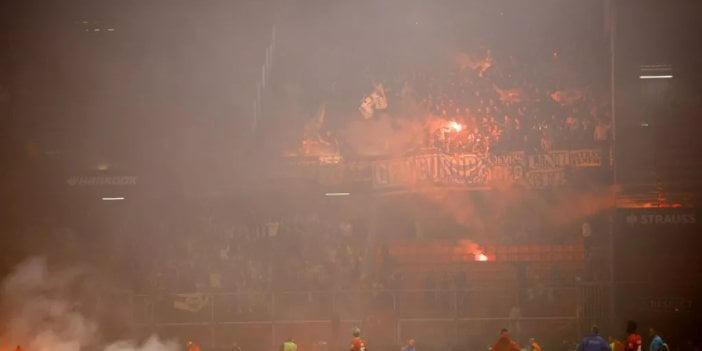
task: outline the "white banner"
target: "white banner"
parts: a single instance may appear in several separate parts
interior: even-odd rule
[[[486,156],[478,154],[420,154],[400,158],[371,161],[340,162],[333,164],[327,164],[320,161],[300,160],[281,167],[279,173],[289,177],[303,177],[307,179],[313,179],[322,184],[340,184],[346,182],[371,182],[374,188],[388,188],[413,185],[477,186],[482,187],[492,182],[512,182],[524,179],[530,187],[539,189],[563,185],[566,181],[566,168],[585,168],[602,166],[602,152],[597,149],[584,149],[575,151],[561,150],[553,151],[548,153],[528,155],[524,152],[516,152]]]

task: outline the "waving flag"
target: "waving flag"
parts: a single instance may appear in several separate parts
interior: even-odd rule
[[[550,96],[553,101],[565,106],[567,105],[571,105],[577,102],[585,99],[585,92],[581,90],[571,89],[567,89],[565,90],[557,90],[551,93]]]
[[[375,84],[373,91],[368,95],[363,98],[359,107],[359,110],[364,118],[365,119],[369,119],[374,117],[376,111],[384,110],[388,108],[388,103],[382,83],[377,83],[379,84]]]
[[[478,71],[480,77],[483,77],[484,72],[493,66],[493,60],[491,56],[489,50],[487,54],[484,58],[477,58],[465,53],[459,53],[456,57],[456,62],[460,70],[463,71],[467,69]]]
[[[370,96],[367,96],[361,101],[361,105],[359,106],[359,110],[362,115],[365,119],[369,119],[373,118],[374,114],[374,110],[373,106],[374,104],[372,99]]]
[[[501,89],[493,84],[494,89],[499,96],[500,101],[504,103],[509,104],[518,103],[524,101],[524,98],[522,90],[517,88],[509,89]]]

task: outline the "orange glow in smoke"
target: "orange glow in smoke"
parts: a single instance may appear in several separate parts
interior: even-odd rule
[[[482,253],[477,253],[475,256],[475,260],[478,261],[484,262],[488,261],[488,256],[481,252]]]
[[[449,128],[455,132],[460,132],[462,129],[462,125],[455,121],[451,121],[449,125]]]

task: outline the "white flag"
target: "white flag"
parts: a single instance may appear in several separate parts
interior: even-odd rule
[[[373,118],[374,114],[374,103],[373,99],[369,96],[367,96],[361,101],[361,105],[359,106],[359,110],[364,118],[364,119],[368,119]]]

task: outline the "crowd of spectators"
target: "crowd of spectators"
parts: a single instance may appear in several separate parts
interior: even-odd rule
[[[325,221],[315,214],[302,214],[273,220],[251,221],[247,223],[237,223],[224,217],[205,215],[198,218],[190,235],[184,235],[183,240],[172,241],[172,246],[164,247],[150,262],[148,288],[166,291],[216,291],[325,290],[333,288],[345,289],[354,288],[350,285],[360,280],[364,241],[352,240],[353,225],[344,221]]]
[[[217,307],[228,311],[218,311],[234,318],[261,318],[271,312],[271,294],[286,296],[286,300],[279,300],[280,306],[296,306],[301,309],[300,316],[314,310],[317,317],[325,318],[332,303],[324,305],[319,302],[332,296],[353,298],[359,289],[372,301],[383,301],[382,306],[392,306],[385,290],[462,290],[486,285],[467,272],[465,265],[444,266],[427,261],[419,271],[414,270],[417,266],[407,266],[390,252],[394,239],[425,242],[429,245],[437,239],[403,234],[410,229],[398,222],[401,218],[391,217],[376,225],[376,240],[369,240],[368,218],[361,216],[350,220],[343,215],[332,215],[336,210],[289,210],[285,215],[242,213],[231,207],[209,205],[175,206],[172,212],[148,212],[138,207],[112,228],[105,229],[105,221],[85,226],[67,226],[55,221],[49,221],[25,236],[27,247],[37,252],[43,242],[47,252],[71,265],[80,260],[89,261],[96,270],[112,277],[121,275],[124,279],[120,286],[136,293],[158,298],[164,309],[173,310],[174,296],[181,293],[214,293]],[[421,313],[426,307],[443,313],[467,308],[470,303],[482,301],[484,297],[468,297],[458,305],[451,307],[446,293],[416,292],[421,300],[402,300],[404,313]],[[502,278],[491,276],[490,284],[507,284],[516,277],[508,271]],[[554,284],[558,280],[549,273],[542,274],[546,279],[544,285]],[[44,235],[49,229],[58,226],[51,236]],[[496,271],[505,265],[497,261]],[[417,308],[409,311],[407,303]],[[336,301],[335,306],[346,304]],[[356,301],[347,306],[356,306]]]
[[[583,57],[582,52],[589,50],[604,52],[603,48],[572,44],[563,46],[558,49],[511,47],[499,47],[457,54],[451,59],[412,67],[382,68],[374,76],[376,88],[361,101],[360,113],[355,117],[370,120],[389,116],[394,120],[393,125],[402,126],[407,121],[414,123],[411,134],[417,129],[424,130],[421,136],[413,135],[407,149],[434,148],[449,153],[475,153],[479,154],[521,151],[536,153],[559,149],[593,148],[606,146],[610,140],[611,128],[611,109],[606,59],[599,60],[598,53]],[[305,141],[317,141],[333,148],[346,144],[355,144],[356,133],[349,133],[345,125],[316,125],[312,138],[306,126]],[[392,144],[394,130],[387,130],[385,138]],[[332,105],[345,97],[340,96],[325,102]],[[366,109],[374,100],[377,111]],[[342,115],[349,116],[348,103]]]
[[[146,279],[138,282],[137,291],[156,296],[193,292],[235,294],[217,306],[228,309],[229,316],[261,316],[270,313],[270,293],[279,293],[280,304],[288,306],[282,310],[287,314],[289,308],[299,308],[304,313],[324,308],[322,301],[333,291],[340,299],[346,292],[367,291],[371,300],[392,301],[382,297],[382,291],[389,289],[461,290],[485,282],[474,282],[459,267],[427,266],[428,272],[416,272],[401,266],[389,252],[387,245],[369,247],[365,229],[344,220],[322,218],[318,213],[310,212],[270,219],[239,221],[223,216],[204,214],[196,218],[188,232],[159,247],[144,263]],[[422,303],[412,302],[417,308],[424,306],[445,312],[449,311],[451,301],[439,297],[451,293],[426,292]],[[305,296],[310,299],[313,306],[305,305]],[[318,311],[317,315],[324,317],[325,313]]]
[[[436,69],[416,73],[404,82],[396,98],[417,100],[419,113],[443,120],[455,122],[461,127],[455,128],[428,124],[428,146],[440,148],[448,152],[467,152],[476,153],[517,151],[540,152],[560,148],[576,148],[589,147],[609,140],[610,118],[606,94],[595,89],[593,82],[574,75],[570,70],[577,66],[576,53],[571,51],[554,52],[547,56],[537,52],[517,58],[506,53],[495,53],[488,50],[474,55],[459,55],[458,62],[449,69]]]

